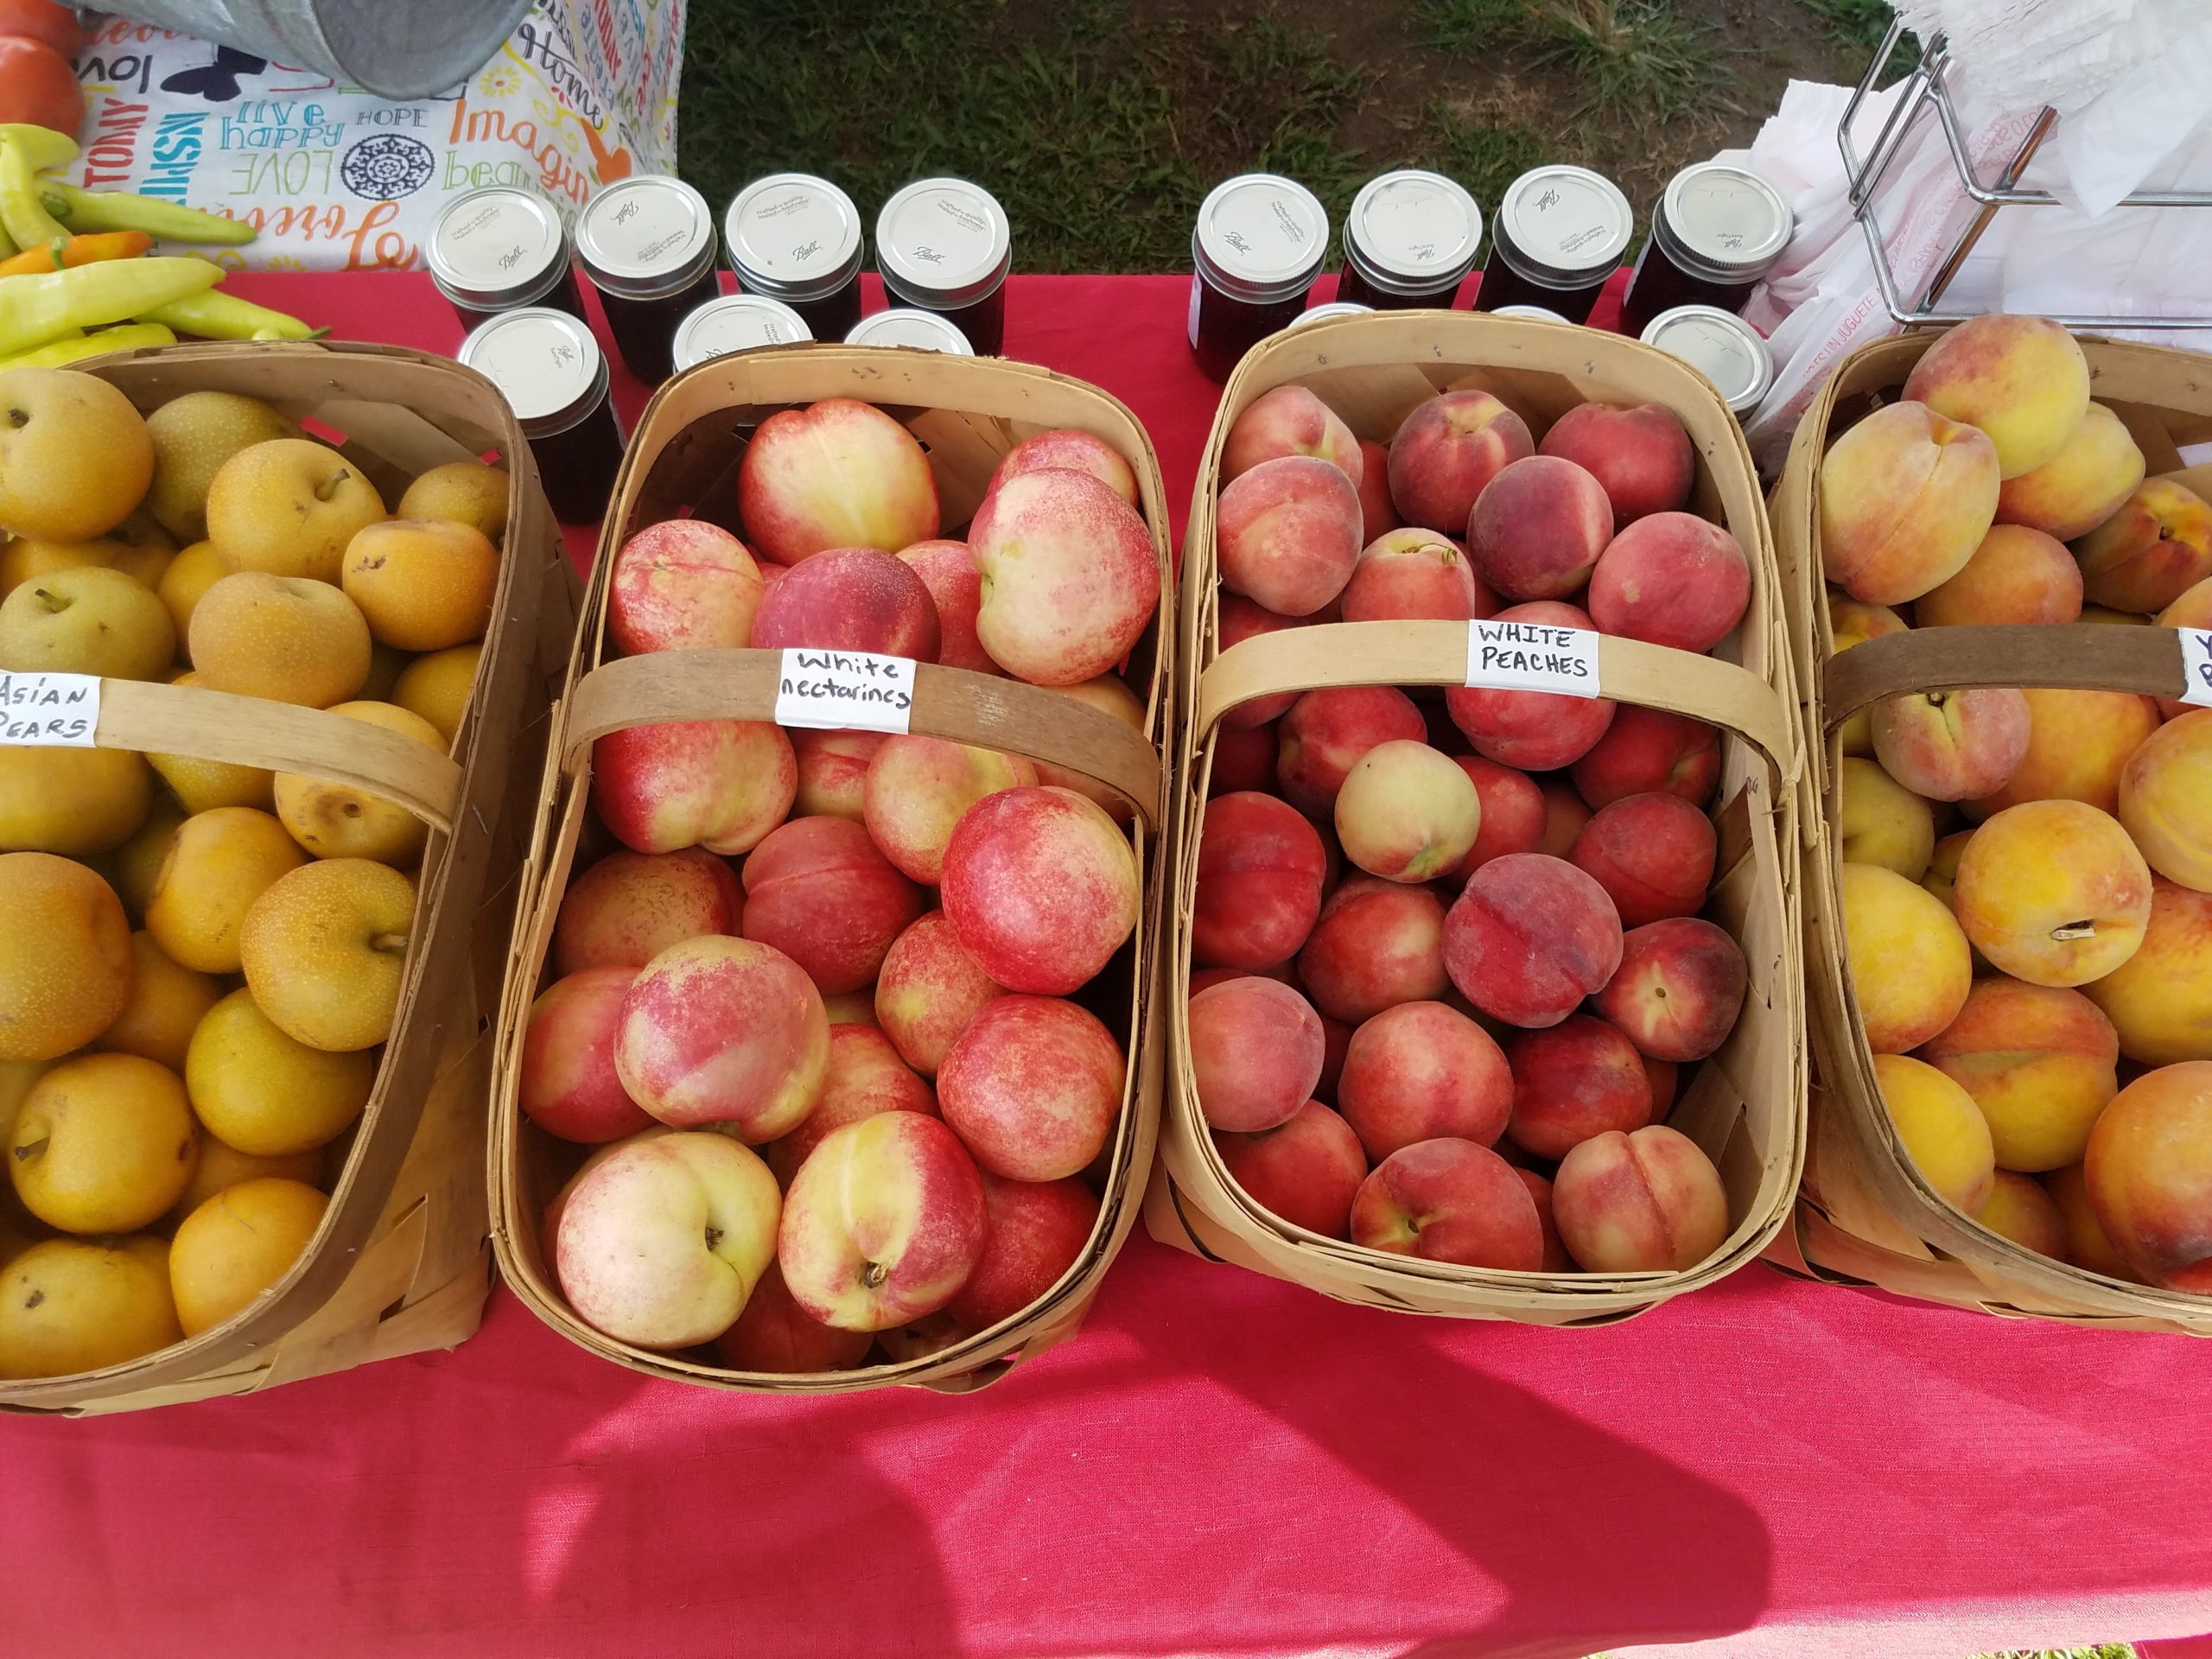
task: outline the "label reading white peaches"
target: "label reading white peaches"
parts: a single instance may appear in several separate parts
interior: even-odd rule
[[[1541,692],[1588,698],[1599,696],[1599,636],[1595,631],[1540,623],[1477,620],[1469,624],[1466,685],[1485,689]]]
[[[0,745],[96,747],[94,734],[99,713],[100,683],[98,677],[76,673],[0,671]]]
[[[2212,706],[2212,630],[2183,627],[2177,630],[2181,647],[2184,683],[2181,701],[2196,705]]]
[[[848,729],[907,734],[914,700],[917,664],[915,659],[864,652],[803,648],[784,648],[773,719],[779,726],[820,729]]]

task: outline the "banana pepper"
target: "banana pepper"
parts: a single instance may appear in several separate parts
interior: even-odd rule
[[[202,259],[186,257],[147,257],[99,263],[53,272],[0,278],[0,356],[14,356],[70,335],[72,332],[135,318],[177,327],[166,317],[148,315],[213,287],[223,273]]]
[[[81,232],[139,231],[160,239],[195,245],[238,245],[253,241],[257,232],[246,222],[145,195],[98,192],[54,181],[40,181],[38,187],[43,209],[66,222],[69,232]]]
[[[10,238],[22,249],[37,248],[68,238],[69,231],[48,213],[42,202],[22,145],[14,141],[0,142],[0,225],[4,225]]]
[[[165,325],[179,333],[217,340],[308,340],[326,333],[293,316],[225,293],[205,289],[136,314],[139,321]]]
[[[21,367],[57,367],[108,353],[175,343],[176,336],[169,328],[160,325],[132,323],[57,340],[20,354],[0,360],[0,370]]]

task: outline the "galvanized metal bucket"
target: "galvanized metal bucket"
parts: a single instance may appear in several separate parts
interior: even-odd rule
[[[484,65],[531,10],[532,0],[102,0],[104,9],[292,67],[315,69],[385,98],[418,99],[454,87]]]

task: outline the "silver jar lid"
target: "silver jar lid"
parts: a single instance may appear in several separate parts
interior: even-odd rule
[[[1330,236],[1326,211],[1312,192],[1292,180],[1268,174],[1246,174],[1227,180],[1209,193],[1199,210],[1192,243],[1195,265],[1210,284],[1232,298],[1251,303],[1273,303],[1305,293],[1321,267]]]
[[[1634,213],[1624,194],[1609,180],[1585,168],[1552,163],[1524,173],[1507,188],[1493,221],[1493,238],[1501,255],[1526,279],[1553,287],[1584,287],[1616,269],[1633,235]]]
[[[836,293],[857,276],[861,262],[861,223],[855,204],[842,189],[824,179],[800,173],[782,173],[756,180],[739,191],[724,215],[723,234],[730,266],[745,289],[791,303],[811,302]]]
[[[1560,314],[1546,308],[1532,304],[1514,304],[1498,308],[1489,315],[1497,317],[1536,321],[1567,325],[1570,321]]]
[[[716,232],[709,207],[699,191],[677,178],[640,174],[604,187],[590,199],[578,217],[575,238],[577,253],[594,284],[605,292],[626,298],[652,299],[682,292],[714,265]]]
[[[887,289],[897,297],[946,309],[956,309],[984,300],[1003,283],[1011,265],[1010,226],[1002,207],[987,190],[953,176],[919,180],[899,189],[883,206],[875,226],[876,259]]]
[[[1750,325],[1733,314],[1713,306],[1693,304],[1672,308],[1656,316],[1641,334],[1642,341],[1679,358],[1706,375],[1739,417],[1756,409],[1772,385],[1774,371],[1771,352],[1766,341]]]
[[[1301,312],[1287,327],[1294,328],[1335,317],[1372,314],[1374,308],[1351,302],[1332,302]]]
[[[545,199],[519,189],[492,186],[465,193],[448,200],[433,224],[424,245],[425,262],[435,285],[451,301],[472,309],[495,310],[530,304],[551,290],[568,270],[569,250],[566,232],[557,213]]]
[[[902,346],[965,356],[975,355],[971,343],[955,323],[932,312],[910,308],[892,308],[865,317],[846,334],[844,344],[878,346]]]
[[[804,318],[780,302],[758,295],[735,294],[712,299],[692,310],[679,325],[672,343],[673,365],[678,372],[714,358],[754,348],[810,341],[812,335]]]
[[[1794,232],[1794,219],[1788,205],[1772,185],[1750,168],[1710,161],[1685,168],[1676,174],[1663,191],[1653,227],[1666,251],[1684,269],[1725,282],[1745,282],[1763,275],[1780,256]]]
[[[588,327],[568,313],[550,308],[524,308],[505,312],[480,325],[463,342],[456,360],[488,378],[505,397],[527,437],[538,438],[565,431],[590,416],[607,398],[609,383],[608,366]]]
[[[1350,208],[1344,232],[1346,256],[1372,287],[1401,298],[1428,296],[1453,289],[1472,267],[1482,233],[1482,215],[1472,196],[1454,181],[1438,173],[1404,168],[1379,175],[1363,187]]]

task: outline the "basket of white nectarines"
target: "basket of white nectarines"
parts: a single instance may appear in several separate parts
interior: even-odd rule
[[[531,899],[518,921],[493,1160],[496,1241],[504,1274],[539,1317],[588,1350],[651,1374],[734,1389],[815,1391],[907,1383],[967,1389],[1072,1331],[1136,1213],[1156,1134],[1160,1060],[1146,1015],[1156,950],[1162,738],[1171,710],[1166,521],[1156,461],[1134,416],[1097,389],[1027,365],[908,351],[814,346],[715,359],[664,387],[633,437],[608,516],[563,711]]]
[[[507,919],[531,817],[509,806],[511,783],[534,800],[539,767],[513,756],[543,734],[551,696],[540,602],[562,551],[524,439],[491,383],[447,361],[390,347],[263,344],[165,348],[71,370],[0,372],[0,1402],[93,1413],[235,1392],[460,1341],[474,1328],[490,1275],[479,1172]]]
[[[1823,831],[1808,859],[1808,965],[1821,1083],[1796,1243],[1807,1264],[1827,1275],[1993,1312],[2212,1334],[2212,715],[2194,707],[2212,688],[2183,646],[2212,617],[2212,469],[2187,467],[2183,450],[2212,438],[2212,392],[2197,355],[2069,335],[2044,319],[2002,315],[1868,346],[1846,360],[1805,416],[1775,501],[1775,526],[1803,662],[1809,819]]]
[[[1185,618],[1193,675],[1173,815],[1180,836],[1164,1006],[1176,1029],[1163,1160],[1147,1220],[1160,1237],[1351,1300],[1440,1314],[1564,1325],[1623,1317],[1720,1277],[1753,1258],[1786,1217],[1802,1158],[1803,1065],[1795,878],[1796,742],[1777,592],[1757,477],[1727,407],[1702,376],[1641,345],[1562,327],[1465,315],[1356,317],[1280,334],[1249,353],[1229,385],[1204,461],[1185,555]]]

